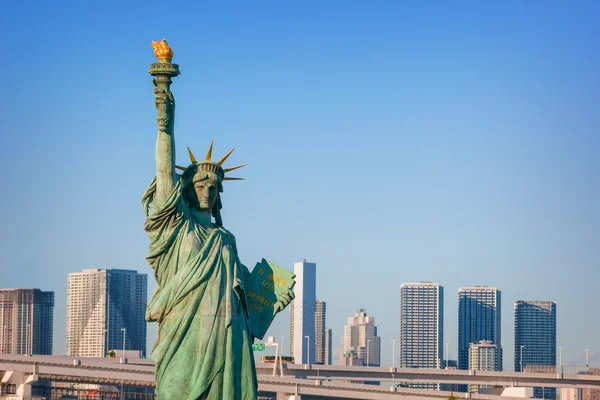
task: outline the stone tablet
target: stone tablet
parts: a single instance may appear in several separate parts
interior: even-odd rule
[[[245,283],[245,288],[247,297],[249,318],[250,318],[252,335],[262,340],[274,318],[275,313],[275,306],[277,302],[277,295],[281,293],[286,293],[293,288],[295,275],[291,272],[279,266],[264,259],[255,265],[255,267]]]

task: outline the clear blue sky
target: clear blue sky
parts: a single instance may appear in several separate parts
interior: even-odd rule
[[[150,294],[155,286],[145,259],[148,244],[140,204],[142,193],[153,176],[156,123],[149,64],[154,61],[150,41],[167,37],[182,71],[172,87],[177,101],[177,162],[186,164],[185,145],[202,155],[213,138],[217,156],[236,146],[230,165],[246,162],[250,165],[241,171],[248,181],[225,184],[223,222],[236,235],[242,261],[251,268],[262,256],[292,270],[293,262],[305,258],[318,262],[318,297],[328,302],[328,322],[338,349],[345,319],[360,307],[375,315],[384,350],[383,363],[391,363],[391,339],[399,335],[399,287],[402,282],[430,280],[446,286],[445,340],[450,342],[450,358],[457,358],[457,291],[460,286],[491,285],[502,289],[505,368],[512,370],[514,300],[555,300],[558,304],[558,344],[562,346],[564,363],[583,364],[585,349],[590,347],[592,363],[600,365],[599,271],[600,263],[600,52],[600,3],[545,1],[371,2],[331,1],[215,3],[207,5],[165,7],[166,2],[5,2],[1,16],[3,94],[0,104],[2,118],[0,228],[0,287],[35,287],[56,292],[55,352],[65,351],[66,274],[86,268],[127,268],[150,274]],[[271,333],[288,337],[288,312],[279,315]],[[149,327],[149,348],[155,339],[155,328]]]

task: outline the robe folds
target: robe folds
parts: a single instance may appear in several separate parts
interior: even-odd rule
[[[182,193],[182,183],[180,179],[164,204],[155,204],[156,182],[154,178],[143,196],[142,204],[146,219],[144,227],[151,241],[147,259],[154,271],[157,286],[147,308],[146,320],[159,323],[159,334],[152,352],[155,368],[157,386],[156,393],[158,400],[255,400],[257,396],[257,380],[252,348],[252,339],[246,305],[244,282],[250,272],[239,260],[234,236],[224,228],[214,225],[209,229],[205,229],[194,221]]]

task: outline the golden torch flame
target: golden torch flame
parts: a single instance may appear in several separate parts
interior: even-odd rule
[[[174,54],[170,47],[169,47],[165,38],[163,38],[162,41],[156,42],[158,41],[152,41],[151,45],[154,49],[154,55],[159,59],[172,59]]]

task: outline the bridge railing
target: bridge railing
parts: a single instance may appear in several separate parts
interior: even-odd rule
[[[596,367],[581,366],[565,365],[560,366],[548,365],[527,365],[523,368],[523,372],[528,373],[542,373],[546,374],[551,373],[561,373],[565,375],[600,375],[600,368]]]

